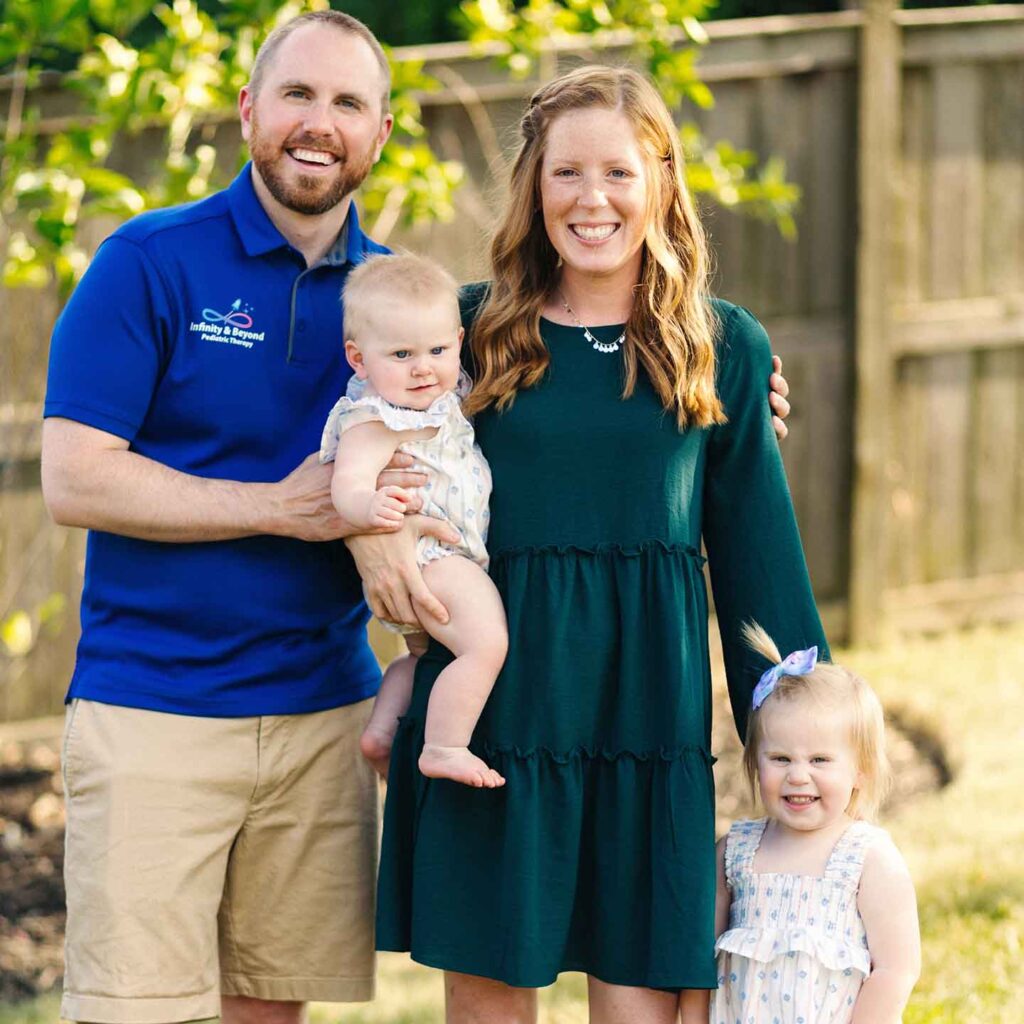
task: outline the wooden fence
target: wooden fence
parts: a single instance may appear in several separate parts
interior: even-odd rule
[[[792,432],[784,451],[817,594],[832,634],[870,641],[888,631],[913,631],[1024,616],[1024,5],[893,12],[890,0],[866,0],[863,11],[714,23],[699,66],[715,94],[716,107],[697,116],[705,135],[786,159],[789,177],[804,189],[796,243],[785,242],[772,227],[718,208],[707,212],[718,259],[718,293],[752,308],[767,325],[795,392]],[[63,619],[25,658],[0,657],[0,720],[45,713],[57,707],[72,664],[83,548],[82,534],[49,525],[38,493],[38,413],[44,390],[47,337],[58,307],[50,293],[0,292],[0,622],[12,608],[36,609],[55,591],[68,597]],[[509,81],[491,61],[456,43],[419,50],[446,88],[423,99],[431,143],[446,157],[462,159],[470,172],[453,223],[390,238],[440,257],[465,281],[485,273],[485,240],[516,120],[536,81]],[[614,40],[598,54],[563,50],[549,54],[539,78],[583,60],[621,61],[626,50]],[[227,163],[232,159],[238,131],[229,122],[208,128]],[[138,171],[150,152],[145,137],[124,148],[123,166]],[[54,92],[54,114],[63,114],[61,93]]]

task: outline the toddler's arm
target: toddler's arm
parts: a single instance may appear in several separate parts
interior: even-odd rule
[[[851,1024],[900,1024],[903,1010],[920,973],[920,940],[915,892],[906,864],[892,841],[886,838],[873,844],[866,855],[858,896],[858,908],[865,925],[872,965],[871,973],[862,987],[854,1008]]]
[[[401,527],[407,506],[412,498],[411,492],[396,486],[376,487],[378,475],[389,462],[406,434],[391,430],[379,420],[358,425],[345,432],[338,447],[331,486],[332,500],[340,515],[358,530],[384,529],[397,530]]]

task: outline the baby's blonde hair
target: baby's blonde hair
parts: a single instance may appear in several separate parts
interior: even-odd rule
[[[345,338],[358,341],[372,323],[380,325],[375,316],[387,311],[398,301],[433,307],[440,304],[449,306],[455,327],[460,325],[457,282],[445,269],[433,261],[412,253],[404,253],[372,255],[350,272],[343,287],[342,295]]]
[[[848,724],[862,783],[853,791],[847,813],[854,818],[870,820],[875,817],[890,785],[890,768],[885,746],[883,709],[877,696],[863,679],[850,671],[832,663],[819,662],[809,674],[798,676],[783,676],[758,709],[752,709],[748,717],[743,764],[752,792],[756,795],[758,782],[757,761],[763,734],[762,716],[765,708],[786,703],[807,702],[830,714],[841,716]],[[750,647],[773,664],[779,664],[783,659],[775,643],[760,625],[749,622],[743,629],[744,639]]]

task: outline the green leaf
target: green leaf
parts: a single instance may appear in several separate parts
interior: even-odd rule
[[[116,36],[125,37],[153,10],[153,0],[89,0],[88,6],[92,21],[102,29]]]

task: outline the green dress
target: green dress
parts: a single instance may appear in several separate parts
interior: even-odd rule
[[[711,697],[702,536],[708,556],[734,714],[742,729],[752,690],[766,664],[742,645],[739,628],[750,618],[762,623],[784,652],[816,644],[828,653],[813,598],[766,397],[772,359],[767,335],[748,311],[715,299],[720,324],[717,385],[729,419],[724,426],[679,431],[642,373],[633,397],[622,401],[622,355],[594,351],[579,329],[542,321],[542,336],[551,353],[550,369],[540,386],[519,393],[510,411],[479,414],[474,427],[494,478],[490,532],[491,574],[504,600],[509,624],[509,655],[470,745],[508,780],[495,791],[424,778],[416,768],[429,689],[450,655],[436,643],[419,662],[411,708],[399,727],[390,765],[378,899],[377,948],[408,951],[421,963],[533,988],[552,983],[560,971],[583,971],[611,984],[665,988],[714,988],[714,791],[710,745]],[[616,338],[620,326],[593,331],[604,342]],[[467,292],[468,321],[481,292]]]

